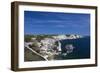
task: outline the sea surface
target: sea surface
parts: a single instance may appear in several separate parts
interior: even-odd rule
[[[66,44],[72,44],[74,48],[72,53],[67,54],[66,56],[62,56],[62,59],[85,59],[90,58],[90,36],[86,36],[86,37],[75,39],[74,39],[60,40],[61,44],[62,53],[65,53],[65,48]]]

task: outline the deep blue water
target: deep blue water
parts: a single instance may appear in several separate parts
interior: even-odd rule
[[[66,49],[65,51],[65,45],[68,44],[72,44],[74,47],[73,52],[68,54],[67,56],[62,56],[63,59],[79,59],[90,58],[90,37],[88,36],[86,37],[77,39],[73,39],[63,40],[60,41],[62,45],[61,47],[62,49],[62,53],[65,53]]]

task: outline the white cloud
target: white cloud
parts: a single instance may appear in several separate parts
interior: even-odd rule
[[[63,25],[59,25],[61,24],[57,25],[54,27],[58,27],[63,28],[67,26]]]

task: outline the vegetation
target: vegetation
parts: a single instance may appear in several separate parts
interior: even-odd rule
[[[52,36],[54,35],[25,35],[24,37],[24,41],[27,42],[31,42],[32,40],[32,38],[36,38],[36,40],[40,42],[42,39],[47,38],[54,38]]]
[[[39,53],[40,51],[38,44],[35,42],[31,45],[28,46],[34,50]]]
[[[32,35],[25,35],[24,38],[25,43],[26,42],[30,42],[32,37],[35,37]]]
[[[62,38],[63,36],[62,34],[61,38],[62,39],[64,40],[59,40],[60,36],[58,35],[47,35],[41,34],[43,35],[39,34],[41,35],[25,35],[24,40],[25,40],[25,44],[28,45],[28,47],[26,47],[25,48],[25,57],[24,55],[25,59],[23,60],[28,61],[36,61],[45,60],[43,59],[46,58],[48,60],[60,60],[73,59],[88,58],[90,57],[90,48],[89,50],[90,46],[89,44],[90,42],[90,38],[89,36],[84,38],[76,38],[79,36],[77,35],[72,34],[74,35],[68,35],[70,34],[64,35],[64,37],[65,39]],[[39,54],[45,58],[41,58],[41,57],[36,54],[37,53]],[[36,53],[33,52],[31,50],[32,50],[36,52]],[[85,42],[85,46],[83,45]],[[72,39],[69,39],[70,37]],[[62,48],[61,49],[61,50],[58,49]],[[86,49],[86,51],[83,50]],[[29,47],[31,47],[30,48],[27,48]],[[68,39],[66,39],[67,37]],[[30,51],[30,49],[31,48],[31,49]]]
[[[42,57],[38,56],[34,53],[28,49],[26,47],[24,51],[25,52],[24,55],[24,61],[44,61],[44,59]]]

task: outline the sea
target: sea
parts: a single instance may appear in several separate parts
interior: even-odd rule
[[[90,36],[84,36],[86,37],[75,39],[70,39],[64,40],[60,40],[61,44],[62,53],[61,51],[62,54],[66,52],[66,50],[65,49],[67,48],[65,48],[66,44],[70,44],[73,45],[74,48],[73,51],[65,56],[62,55],[62,57],[61,55],[62,59],[85,59],[90,58]]]

